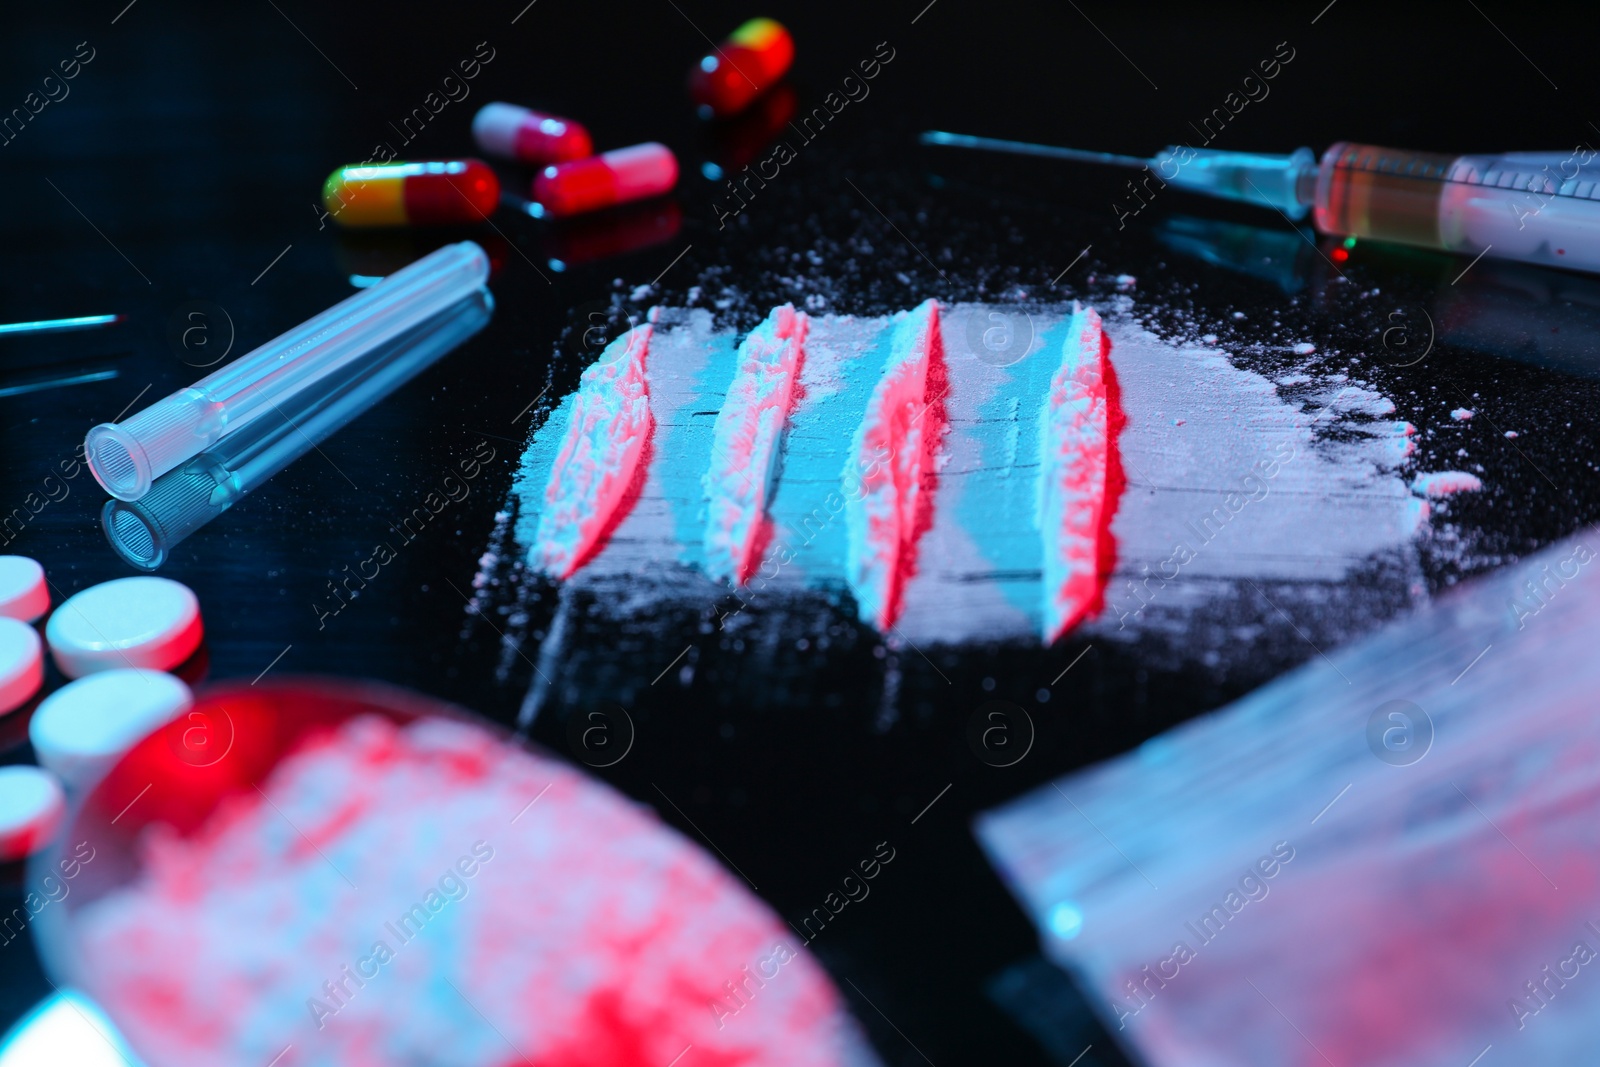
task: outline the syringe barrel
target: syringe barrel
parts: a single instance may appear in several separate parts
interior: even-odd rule
[[[169,395],[121,423],[100,424],[89,431],[85,444],[89,467],[103,487],[114,496],[132,502],[148,492],[152,481],[288,398],[485,285],[488,277],[488,257],[476,243],[465,241],[435,251],[232,362],[192,386]]]
[[[1317,174],[1314,197],[1315,223],[1322,232],[1389,241],[1477,256],[1483,255],[1600,273],[1600,171],[1589,148],[1563,152],[1454,156],[1339,142],[1323,154]]]

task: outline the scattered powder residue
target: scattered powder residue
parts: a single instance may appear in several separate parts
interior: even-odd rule
[[[364,715],[309,741],[283,761],[260,789],[238,792],[188,838],[158,823],[140,839],[142,874],[79,910],[77,932],[94,968],[90,987],[149,1061],[171,1067],[280,1063],[300,1067],[471,1067],[670,1064],[692,1043],[697,1064],[825,1067],[871,1060],[831,984],[785,925],[703,852],[603,784],[464,723],[428,718],[404,727]]]
[[[1391,415],[1397,410],[1392,400],[1370,389],[1357,385],[1345,385],[1323,400],[1326,405],[1342,413],[1357,413],[1373,417],[1380,417]]]
[[[1458,421],[1466,421],[1472,419],[1475,413],[1473,410],[1462,408],[1455,408],[1450,413],[1451,417]]]
[[[1121,413],[1111,411],[1109,345],[1098,313],[1075,305],[1061,357],[1040,415],[1040,462],[1037,519],[1043,542],[1044,639],[1048,644],[1103,604],[1102,591],[1111,568],[1102,566],[1102,556],[1110,553],[1108,525],[1121,489],[1113,449]]]
[[[781,453],[781,442],[792,405],[803,353],[808,318],[788,303],[774,310],[764,324],[749,334],[738,350],[738,367],[714,426],[710,467],[704,478],[708,515],[705,538],[706,566],[713,576],[744,585],[761,560],[768,498],[775,484]]]
[[[594,552],[625,501],[653,430],[646,366],[653,326],[648,323],[632,328],[608,346],[597,361],[582,373],[579,389],[552,421],[565,425],[561,447],[546,483],[533,552],[539,568],[557,578],[569,577]]]
[[[938,304],[930,299],[914,310],[894,317],[887,361],[854,435],[850,457],[839,478],[846,492],[845,514],[848,532],[847,576],[858,603],[861,618],[886,631],[898,617],[904,580],[914,569],[918,535],[930,524],[932,458],[945,424],[940,392],[943,358]]]
[[[1482,489],[1482,481],[1473,474],[1460,471],[1443,471],[1418,474],[1412,483],[1413,490],[1421,495],[1432,498],[1441,498],[1456,493],[1478,491]]]
[[[1293,366],[1269,378],[1239,367],[1215,347],[1168,342],[1132,320],[1132,299],[1104,321],[1125,428],[1116,443],[1127,483],[1109,530],[1117,551],[1102,610],[1077,625],[1086,636],[1122,641],[1153,634],[1174,650],[1194,645],[1196,618],[1206,617],[1214,650],[1245,649],[1281,617],[1262,592],[1320,644],[1359,629],[1363,611],[1390,612],[1424,594],[1416,538],[1428,519],[1428,506],[1408,486],[1417,431],[1379,391],[1346,376]],[[604,590],[603,608],[625,618],[661,612],[669,604],[700,612],[744,609],[733,603],[783,605],[788,597],[826,598],[873,618],[883,599],[866,584],[851,590],[849,499],[861,491],[844,472],[858,470],[858,438],[902,330],[915,316],[812,315],[775,487],[766,502],[772,533],[745,591],[716,580],[704,546],[709,506],[702,477],[712,463],[713,429],[738,366],[738,334],[718,327],[710,309],[662,309],[651,342],[647,392],[656,422],[650,461],[637,502],[573,582]],[[1045,613],[1046,554],[1037,523],[1041,417],[1072,328],[1070,305],[951,304],[937,311],[945,383],[935,392],[946,429],[919,484],[897,483],[920,498],[935,480],[937,501],[915,543],[916,570],[903,574],[896,634],[926,650],[928,644],[1045,639],[1053,629]],[[533,435],[517,479],[517,540],[535,545],[545,485],[561,442],[559,416]],[[983,340],[1002,316],[1018,348],[999,362]],[[1353,606],[1344,612],[1326,610],[1334,599]],[[1354,571],[1383,576],[1352,584]]]

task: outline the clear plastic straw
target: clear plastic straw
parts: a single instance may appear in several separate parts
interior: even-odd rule
[[[113,549],[128,563],[143,570],[154,570],[166,562],[177,544],[234,505],[245,496],[481,330],[489,322],[494,306],[490,294],[482,289],[433,318],[409,330],[328,378],[315,390],[305,391],[250,425],[156,479],[147,495],[137,501],[107,500],[101,514],[102,527]]]
[[[445,246],[232,362],[186,389],[173,393],[122,422],[96,425],[87,434],[85,445],[90,470],[105,489],[120,500],[135,501],[148,493],[154,479],[188,460],[297,393],[485,285],[489,268],[487,255],[477,244],[467,241]]]

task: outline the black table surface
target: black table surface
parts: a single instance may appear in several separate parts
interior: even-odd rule
[[[497,526],[527,434],[576,381],[594,321],[614,329],[654,278],[646,303],[733,295],[721,319],[744,329],[776,301],[822,295],[828,311],[878,313],[921,301],[1104,299],[1125,272],[1152,327],[1191,336],[1214,331],[1245,366],[1286,330],[1343,353],[1422,430],[1422,460],[1450,467],[1453,453],[1431,439],[1454,395],[1522,435],[1476,452],[1495,491],[1453,507],[1472,552],[1423,551],[1429,593],[1533,551],[1600,518],[1591,414],[1600,399],[1596,285],[1577,275],[1501,266],[1362,243],[1341,262],[1276,214],[1164,192],[1127,220],[1127,173],[917,146],[916,132],[934,128],[1145,155],[1178,141],[1272,57],[1293,56],[1229,123],[1214,147],[1278,152],[1348,140],[1448,152],[1570,148],[1599,141],[1584,29],[1559,14],[1485,0],[1429,8],[1347,0],[1212,8],[905,0],[884,4],[774,4],[761,11],[713,0],[323,5],[284,0],[217,5],[154,0],[65,1],[8,10],[0,40],[0,117],[25,107],[0,146],[0,322],[119,312],[126,323],[45,343],[0,339],[0,509],[6,550],[40,559],[59,598],[133,571],[108,548],[98,516],[105,497],[88,474],[46,484],[90,427],[204,374],[174,325],[202,306],[211,343],[243,352],[351,293],[351,274],[381,274],[448,238],[480,239],[495,258],[495,316],[485,330],[179,546],[162,571],[199,594],[208,633],[192,678],[325,674],[374,678],[421,690],[511,724],[523,700],[553,597],[502,561],[475,617],[466,600]],[[738,676],[736,657],[651,688],[660,650],[612,649],[592,631],[581,654],[624,679],[639,737],[627,760],[596,772],[698,841],[709,839],[786,918],[808,913],[879,840],[897,848],[896,864],[812,944],[887,1063],[1063,1063],[1091,1044],[1083,1066],[1126,1062],[1080,1001],[1037,962],[1038,938],[984,860],[969,829],[972,814],[1232,699],[1316,653],[1284,626],[1243,669],[1144,671],[1135,653],[1096,652],[1042,703],[1039,692],[1084,646],[975,648],[924,667],[908,655],[897,719],[884,725],[871,636],[841,614],[829,624],[833,653],[764,686]],[[657,243],[584,263],[583,249],[645,218],[602,219],[573,233],[508,210],[462,232],[356,236],[325,224],[316,201],[325,175],[390,143],[404,159],[473,155],[468,125],[477,105],[498,98],[542,107],[584,121],[601,149],[660,139],[682,162],[677,219]],[[708,128],[686,103],[684,74],[709,44],[755,13],[781,18],[798,42],[790,86],[802,112],[844,87],[856,97],[799,150],[739,211],[711,170],[768,154],[758,128]],[[494,455],[460,500],[334,617],[318,617],[333,582],[479,444]],[[964,736],[973,709],[997,696],[1030,708],[1040,735],[1027,760],[1002,770],[977,761]],[[16,1018],[50,989],[26,937],[0,949],[0,1024]],[[1490,339],[1440,336],[1433,313],[1459,299],[1503,304],[1511,325]],[[399,128],[463,61],[478,57],[477,73],[407,141]],[[1199,232],[1240,253],[1231,265],[1183,254],[1171,236]],[[559,699],[533,728],[534,741],[567,755],[566,708]],[[3,721],[4,761],[30,761],[22,712]],[[863,60],[887,56],[870,83],[843,84]],[[528,173],[500,167],[508,191],[525,192]],[[15,907],[22,874],[11,870],[0,907]],[[31,392],[5,388],[43,377],[62,383]],[[44,81],[76,58],[71,81]]]

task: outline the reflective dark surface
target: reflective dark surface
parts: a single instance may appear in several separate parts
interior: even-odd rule
[[[1472,553],[1423,552],[1431,591],[1600,520],[1592,414],[1600,397],[1600,280],[1305,236],[1274,215],[1163,192],[1133,215],[1124,173],[916,147],[927,127],[1146,155],[1181,140],[1286,41],[1295,58],[1217,135],[1216,146],[1279,152],[1344,139],[1439,151],[1562,148],[1598,140],[1583,32],[1500,5],[1415,9],[1358,2],[1213,10],[935,1],[885,5],[563,4],[207,5],[115,0],[10,10],[0,41],[0,116],[57,95],[0,144],[0,322],[119,312],[129,320],[101,331],[0,341],[0,541],[44,563],[58,601],[91,583],[132,573],[100,532],[101,491],[73,456],[86,428],[197,379],[228,345],[236,356],[447,240],[479,239],[495,261],[493,320],[478,334],[177,547],[161,572],[196,589],[208,624],[207,645],[185,676],[250,680],[265,671],[366,676],[431,693],[510,724],[524,699],[553,599],[501,565],[476,617],[468,603],[526,436],[575,381],[598,340],[648,303],[729,299],[721,317],[746,329],[776,301],[821,297],[831,312],[885,312],[924,300],[1105,299],[1125,273],[1152,328],[1184,337],[1211,333],[1246,366],[1270,370],[1290,332],[1356,366],[1419,428],[1420,470],[1456,465],[1451,407],[1471,406],[1501,431],[1473,439],[1489,492],[1451,505]],[[907,656],[899,719],[881,730],[874,641],[839,615],[833,652],[769,679],[704,668],[693,683],[648,685],[668,658],[587,632],[583,653],[624,679],[638,736],[626,759],[595,771],[727,855],[791,921],[816,906],[859,855],[887,838],[904,858],[869,900],[847,909],[812,944],[888,1063],[1066,1063],[1092,1042],[1079,1067],[1121,1062],[1060,977],[1036,961],[1036,939],[972,842],[967,817],[1071,767],[1118,752],[1315,654],[1286,629],[1272,636],[1255,672],[1224,676],[1146,673],[1136,658],[1095,650],[1061,687],[1046,686],[1084,648],[974,650],[939,660],[945,677]],[[554,227],[507,207],[470,231],[349,234],[326,222],[317,198],[326,174],[389,145],[411,159],[469,155],[471,113],[493,98],[539,106],[583,121],[601,149],[658,139],[678,151],[683,176],[674,200]],[[689,63],[751,14],[780,17],[794,32],[798,58],[785,92],[726,128],[696,121],[682,89]],[[976,759],[964,740],[969,716],[991,697],[1027,706],[1040,734],[1027,759],[999,769]],[[478,472],[351,599],[334,588],[464,462]],[[25,935],[0,947],[0,1019],[13,1020],[48,990]],[[773,178],[731,195],[725,179],[773,157],[773,131],[794,149]],[[540,714],[534,738],[569,753],[567,719],[588,697]],[[26,760],[25,710],[0,720],[6,760]],[[801,123],[833,91],[849,100],[824,122]],[[527,173],[500,166],[507,193],[526,194]],[[1,906],[15,907],[22,872],[11,869]],[[871,82],[843,80],[877,59]]]

